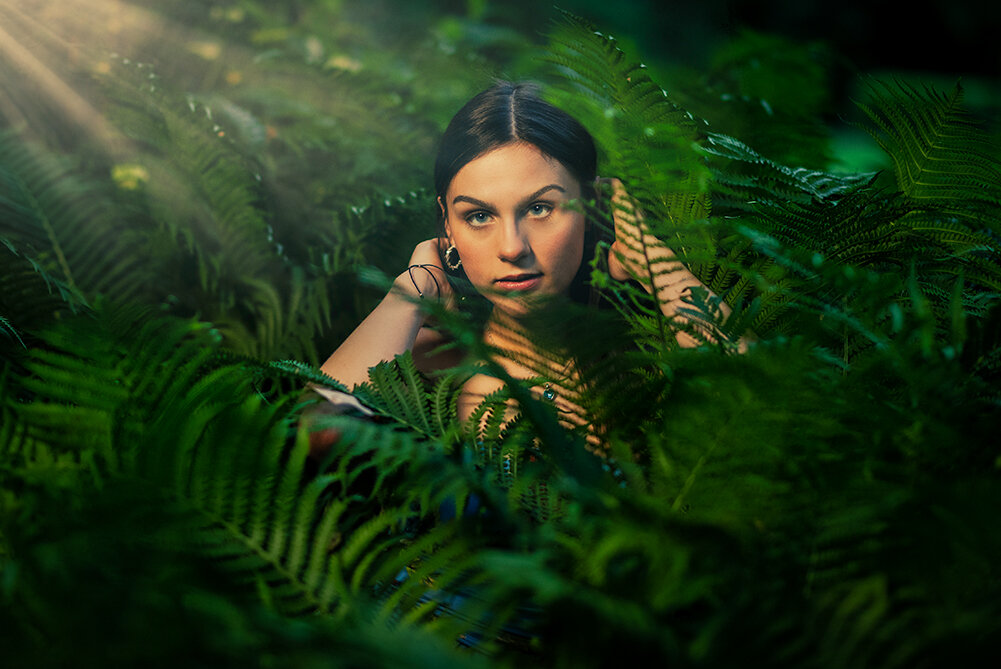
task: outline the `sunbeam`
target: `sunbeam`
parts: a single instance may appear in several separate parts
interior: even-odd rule
[[[105,116],[95,82],[98,78],[114,76],[112,62],[115,58],[125,63],[156,63],[162,72],[184,81],[188,90],[205,90],[224,82],[239,82],[240,74],[229,62],[247,62],[252,56],[239,46],[227,43],[195,26],[184,25],[148,9],[117,0],[40,0],[33,2],[0,1],[0,120],[5,126],[19,128],[54,145],[70,148],[83,141],[110,156],[120,156],[129,151],[129,143]]]

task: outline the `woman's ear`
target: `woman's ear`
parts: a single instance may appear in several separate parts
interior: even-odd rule
[[[450,239],[451,233],[446,209],[442,201],[442,197],[438,195],[437,200],[441,213],[443,223],[446,234]]]

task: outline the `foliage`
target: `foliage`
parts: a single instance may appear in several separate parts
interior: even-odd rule
[[[534,337],[577,360],[585,421],[600,428],[604,451],[589,451],[587,429],[563,429],[554,408],[505,375],[465,315],[428,307],[471,353],[471,366],[427,380],[407,355],[376,367],[357,393],[375,416],[325,415],[303,422],[305,381],[330,382],[313,365],[367,307],[356,273],[362,266],[399,267],[431,210],[415,162],[453,108],[483,79],[458,56],[412,42],[377,56],[372,35],[337,22],[319,37],[309,29],[338,14],[340,3],[244,3],[216,7],[211,20],[239,24],[228,64],[246,77],[227,96],[149,65],[110,59],[90,83],[120,141],[95,153],[45,144],[25,129],[0,135],[0,642],[9,661],[17,663],[383,666],[606,666],[608,659],[688,666],[936,666],[981,658],[1001,634],[993,509],[1001,502],[996,433],[1001,362],[998,151],[965,111],[960,86],[946,94],[875,80],[861,109],[894,170],[888,174],[841,174],[827,170],[817,116],[825,103],[821,71],[806,65],[790,85],[783,65],[802,58],[798,47],[747,34],[720,53],[716,81],[667,92],[609,36],[570,14],[554,27],[544,52],[551,97],[578,113],[602,147],[602,173],[621,177],[653,229],[734,309],[727,320],[707,295],[695,295],[686,309],[721,333],[721,343],[679,350],[670,324],[639,285],[612,283],[600,253],[591,264],[610,309],[555,305],[530,324]],[[464,375],[483,368],[509,382],[463,425],[456,420],[455,392]],[[754,134],[758,117],[715,96],[723,84],[769,101],[771,125]],[[407,49],[416,69],[453,87],[426,91],[399,66]],[[434,26],[453,41],[478,12],[471,2],[468,16]],[[310,430],[326,430],[333,442],[327,454],[309,456]],[[494,57],[518,48],[510,34],[482,37]],[[728,344],[749,327],[758,340],[741,356]],[[188,26],[198,18],[195,4],[178,3],[174,20]],[[762,71],[740,72],[749,54],[767,54]],[[504,417],[509,398],[522,408],[516,419]]]

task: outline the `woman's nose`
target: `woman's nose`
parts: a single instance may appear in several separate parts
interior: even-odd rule
[[[498,251],[498,255],[503,261],[514,263],[531,254],[531,246],[523,228],[515,222],[505,222],[501,227]]]

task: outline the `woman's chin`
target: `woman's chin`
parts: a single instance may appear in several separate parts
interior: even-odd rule
[[[535,312],[550,303],[555,299],[553,295],[529,292],[518,294],[507,293],[501,294],[494,294],[488,297],[494,308],[508,316],[519,317]]]
[[[520,297],[502,296],[495,296],[490,299],[495,309],[509,316],[518,317],[530,313],[535,307],[530,301]]]

